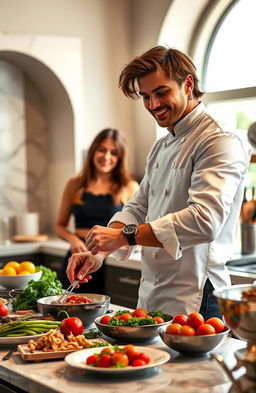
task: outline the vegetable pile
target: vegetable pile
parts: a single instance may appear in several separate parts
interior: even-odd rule
[[[142,366],[146,365],[146,364],[150,363],[151,359],[147,354],[143,352],[139,352],[134,345],[129,344],[123,347],[116,346],[103,348],[100,353],[96,353],[90,356],[86,360],[86,364],[92,367],[109,368],[125,368],[129,366],[135,367]]]
[[[33,280],[29,281],[28,285],[24,291],[16,296],[12,303],[13,310],[24,310],[31,309],[38,312],[37,304],[37,300],[43,297],[50,296],[58,295],[63,292],[61,282],[57,278],[57,273],[48,268],[44,266],[40,265],[38,269],[42,270],[42,275],[39,281],[35,281]]]
[[[114,316],[105,315],[101,318],[100,323],[109,325],[114,326],[129,326],[134,327],[146,325],[154,325],[166,322],[172,319],[172,315],[165,314],[161,311],[152,311],[148,312],[142,308],[138,308],[132,312],[128,310],[121,310],[116,312]]]
[[[0,327],[0,337],[16,337],[32,335],[36,335],[47,332],[52,329],[59,329],[60,321],[38,320],[16,320],[18,321],[13,321],[9,323],[2,324]]]

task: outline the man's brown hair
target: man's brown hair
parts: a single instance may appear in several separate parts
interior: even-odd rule
[[[119,86],[125,95],[134,99],[139,98],[139,94],[136,85],[139,78],[158,70],[164,70],[167,76],[174,79],[180,86],[188,75],[192,75],[194,82],[194,86],[193,93],[194,97],[198,98],[204,94],[199,88],[199,81],[196,72],[196,68],[189,56],[178,50],[161,46],[156,46],[151,49],[140,56],[134,58],[129,64],[125,66],[120,75],[119,82]]]

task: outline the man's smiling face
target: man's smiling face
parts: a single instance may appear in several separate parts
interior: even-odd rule
[[[193,79],[191,75],[188,75],[181,86],[173,79],[169,78],[163,70],[157,70],[138,79],[139,93],[142,96],[145,108],[152,114],[160,127],[167,127],[172,130],[177,122],[187,115],[194,107],[193,99],[191,99],[193,88]]]

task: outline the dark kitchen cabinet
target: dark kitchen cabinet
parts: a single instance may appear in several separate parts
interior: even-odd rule
[[[111,297],[111,303],[135,309],[137,305],[138,294],[138,290],[140,282],[141,272],[137,270],[116,267],[114,266],[106,265],[105,284],[106,294]]]

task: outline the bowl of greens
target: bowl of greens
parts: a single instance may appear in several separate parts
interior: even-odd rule
[[[164,326],[170,323],[172,319],[172,315],[165,314],[161,311],[150,311],[148,312],[142,308],[138,308],[135,310],[120,310],[113,314],[107,314],[97,318],[94,321],[97,327],[105,336],[113,338],[120,341],[127,340],[137,341],[150,340],[159,336],[158,329],[160,326]]]

